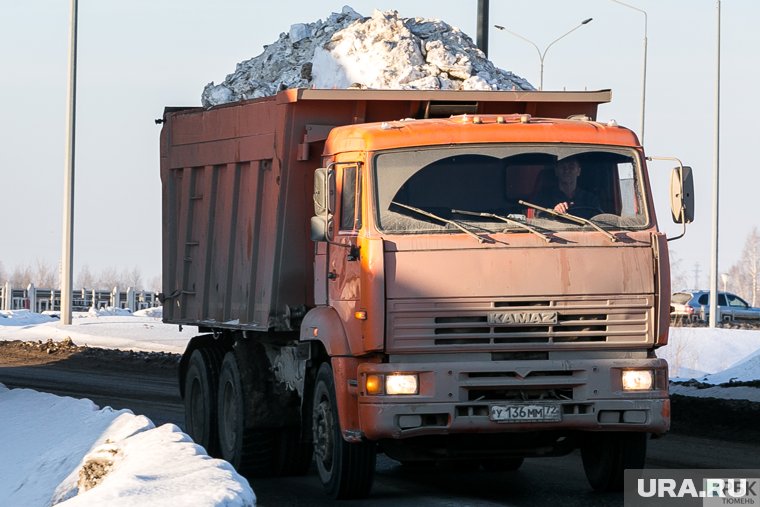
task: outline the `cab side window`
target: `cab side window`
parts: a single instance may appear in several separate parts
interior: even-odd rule
[[[356,165],[343,168],[342,173],[341,208],[340,231],[357,231],[361,228],[360,173]]]

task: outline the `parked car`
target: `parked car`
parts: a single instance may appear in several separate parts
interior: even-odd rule
[[[678,291],[671,296],[671,318],[693,321],[705,321],[709,320],[710,302],[710,292],[706,290]],[[760,308],[750,306],[747,302],[740,297],[730,292],[719,291],[718,298],[719,315],[722,321],[760,319]]]

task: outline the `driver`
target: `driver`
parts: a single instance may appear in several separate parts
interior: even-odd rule
[[[580,162],[574,158],[565,158],[557,163],[554,170],[556,181],[541,191],[535,198],[536,204],[546,208],[553,209],[556,213],[565,214],[572,208],[600,208],[600,204],[596,195],[578,186],[577,182],[581,172]]]

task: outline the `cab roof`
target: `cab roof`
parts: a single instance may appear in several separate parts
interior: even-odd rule
[[[344,126],[333,128],[325,148],[326,155],[352,151],[374,151],[418,146],[464,144],[513,143],[548,143],[591,144],[638,147],[639,141],[633,132],[612,122],[606,124],[592,121],[586,117],[574,117],[566,119],[532,117],[528,114],[488,115],[469,115],[465,114],[446,118],[424,119],[411,119]]]

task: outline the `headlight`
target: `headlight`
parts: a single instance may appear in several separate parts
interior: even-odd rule
[[[409,395],[418,393],[418,376],[415,374],[391,374],[386,376],[385,386],[386,388],[386,394],[393,395]]]
[[[623,390],[650,390],[653,385],[653,374],[652,370],[626,370],[622,372],[622,382]]]
[[[397,373],[395,374],[367,374],[365,382],[366,393],[369,395],[411,395],[418,394],[419,390],[419,382],[417,374],[405,374]]]

